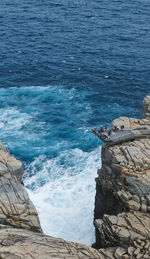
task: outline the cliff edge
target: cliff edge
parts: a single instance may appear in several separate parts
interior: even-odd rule
[[[121,259],[134,258],[141,259],[146,258],[150,258],[150,136],[148,137],[143,136],[141,138],[111,146],[104,144],[102,148],[102,167],[98,171],[98,176],[96,180],[95,218],[96,238],[96,248],[109,248],[108,258],[123,258]],[[116,126],[119,130],[123,124],[125,130],[133,130],[150,129],[150,98],[148,95],[144,100],[143,115],[142,119],[138,119],[125,117],[121,117],[112,122],[112,129]]]

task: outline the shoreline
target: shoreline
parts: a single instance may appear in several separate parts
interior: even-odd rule
[[[48,236],[43,233],[40,224],[38,214],[25,189],[22,182],[23,168],[22,163],[10,155],[7,149],[0,142],[0,185],[1,191],[0,202],[0,240],[1,244],[0,251],[0,256],[4,259],[31,259],[67,258],[71,259],[75,258],[104,259],[119,259],[128,259],[133,258],[138,259],[149,258],[150,250],[150,176],[150,138],[141,138],[111,146],[103,145],[101,154],[102,158],[102,167],[98,171],[98,176],[96,179],[96,192],[94,216],[94,221],[96,233],[96,241],[92,248],[78,243],[68,242],[62,239]],[[112,122],[112,126],[118,126],[124,122],[125,129],[131,130],[144,128],[150,130],[150,97],[148,96],[144,99],[143,118],[139,119],[124,117],[117,119]]]

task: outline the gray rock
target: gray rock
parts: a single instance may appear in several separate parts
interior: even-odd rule
[[[140,203],[140,199],[139,196],[135,195],[133,195],[132,198],[132,200],[138,203]]]
[[[104,247],[114,246],[123,247],[121,249],[124,253],[121,258],[133,258],[131,257],[139,258],[149,253],[147,242],[150,242],[150,194],[150,179],[149,175],[150,165],[150,138],[146,138],[142,135],[140,138],[125,142],[121,142],[113,146],[104,145],[102,149],[102,160],[101,175],[97,178],[95,210],[95,218],[101,222],[99,228],[95,223],[96,231],[96,246],[99,247],[103,246]],[[146,97],[144,101],[144,117],[148,118],[138,119],[123,117],[117,119],[112,122],[112,128],[124,126],[126,130],[141,130],[139,131],[150,130],[150,97]],[[108,187],[107,185],[108,174],[105,174],[104,168],[107,168],[107,173],[109,170],[109,182],[111,182]],[[118,259],[117,251],[121,250],[114,250],[114,257]]]

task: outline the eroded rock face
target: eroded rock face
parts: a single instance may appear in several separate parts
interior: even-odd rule
[[[96,243],[95,245],[97,248],[118,247],[110,256],[110,258],[150,258],[150,138],[143,137],[137,140],[126,142],[113,146],[103,145],[102,150],[102,167],[98,171],[98,176],[96,180],[95,218],[96,238]],[[150,110],[150,97],[146,97],[144,100],[144,119],[136,119],[124,117],[117,119],[112,122],[112,128],[116,126],[117,127],[124,125],[125,130],[142,129],[150,129],[150,116],[148,116],[148,110]]]
[[[39,232],[43,231],[41,229],[39,220],[36,209],[30,200],[26,191],[22,183],[23,168],[22,163],[10,155],[8,150],[3,146],[0,141],[0,223],[2,224],[11,225],[17,227],[21,227]]]

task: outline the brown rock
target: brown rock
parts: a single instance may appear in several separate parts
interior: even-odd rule
[[[115,254],[114,254],[117,259],[123,258],[122,257],[126,252],[126,250],[124,248],[120,247],[118,247],[115,252]]]
[[[128,247],[128,254],[131,256],[133,256],[135,249],[134,247]]]
[[[0,225],[0,244],[1,242],[0,251],[0,258],[6,259],[10,258],[11,259],[15,258],[18,259],[47,259],[55,258],[62,259],[66,258],[70,259],[81,258],[85,259],[89,258],[94,259],[103,259],[100,253],[95,249],[90,248],[84,245],[76,244],[78,243],[67,242],[62,239],[59,239],[44,235],[45,234],[33,232],[28,230]]]

